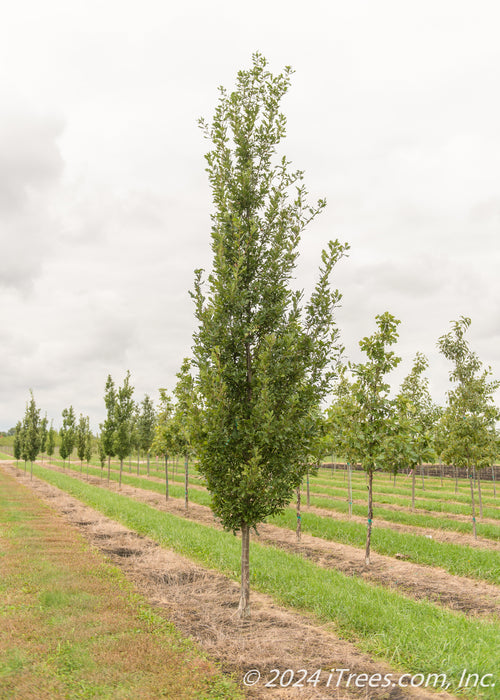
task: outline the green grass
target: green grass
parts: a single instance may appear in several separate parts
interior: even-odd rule
[[[378,506],[375,513],[375,518],[379,518],[390,522],[417,527],[439,529],[467,534],[472,534],[472,523],[426,514],[401,511],[396,511]],[[122,482],[159,493],[164,493],[165,486],[163,481],[154,481],[155,477],[161,479],[161,475],[152,474],[151,477],[139,477],[124,471],[122,475]],[[344,500],[330,500],[312,495],[310,501],[312,506],[347,514],[349,508],[343,492]],[[477,535],[495,541],[500,541],[500,525],[485,523],[477,520]],[[179,498],[184,497],[184,488],[176,485],[184,483],[184,475],[176,475],[175,481],[171,481],[173,476],[169,473],[169,492],[172,497]],[[210,495],[205,491],[198,489],[191,489],[189,496],[191,501],[204,505],[210,506]],[[367,517],[367,505],[353,504],[353,514],[362,517]],[[199,477],[194,475],[189,479],[190,486],[201,486]],[[100,477],[101,473],[100,468],[90,466],[89,474]],[[116,468],[110,471],[110,479],[114,481],[118,479]],[[80,471],[80,466],[71,462],[71,470]],[[102,476],[107,480],[107,473],[105,469]],[[57,461],[58,466],[62,466],[62,462]],[[82,473],[86,473],[85,466]]]
[[[391,522],[418,527],[439,529],[467,534],[472,534],[472,526],[471,522],[457,520],[421,513],[395,510],[374,505],[374,517]],[[349,506],[347,500],[329,500],[311,495],[310,504],[323,509],[348,514]],[[484,523],[477,519],[477,534],[482,537],[496,541],[500,541],[500,524]],[[367,518],[367,506],[353,503],[352,510],[354,515]]]
[[[463,503],[446,500],[446,495],[441,495],[441,501],[437,495],[433,501],[427,497],[427,492],[425,492],[425,498],[419,498],[415,503],[415,509],[420,510],[465,515],[471,515],[470,497],[463,496]],[[375,486],[373,499],[376,504],[398,505],[407,508],[411,507],[411,496],[386,495]],[[347,495],[347,487],[340,488],[334,487],[329,488],[320,486],[316,487],[314,483],[311,483],[311,494],[323,494],[325,497],[346,499]],[[500,520],[500,508],[489,506],[483,506],[483,517]],[[353,485],[352,493],[355,500],[365,500],[367,492],[366,486],[362,486],[357,488]],[[476,509],[478,509],[478,502],[476,497]]]
[[[500,552],[435,541],[424,536],[401,533],[385,528],[372,528],[372,551],[393,557],[397,553],[403,555],[406,560],[419,564],[442,567],[451,574],[475,578],[500,585]],[[322,517],[308,512],[301,512],[302,530],[322,538],[361,548],[365,546],[366,538],[366,525],[362,523],[341,521]],[[296,529],[296,515],[290,508],[269,520],[277,526]]]
[[[337,633],[356,643],[360,648],[412,673],[446,673],[454,688],[464,668],[480,676],[497,670],[500,659],[500,625],[492,621],[469,619],[463,614],[454,613],[427,602],[417,602],[381,587],[368,584],[360,579],[347,577],[336,571],[324,569],[296,555],[258,544],[252,544],[251,561],[251,579],[254,587],[273,596],[278,601],[298,610],[312,613],[321,620],[334,623]],[[110,517],[137,532],[234,578],[238,579],[241,553],[239,540],[234,536],[170,514],[157,511],[130,498],[89,485],[66,475],[36,466],[36,474]],[[476,697],[495,698],[493,688],[477,691]]]
[[[0,698],[50,698],[54,700],[92,698],[106,700],[162,697],[174,700],[232,700],[242,696],[235,684],[221,673],[192,643],[184,638],[136,594],[119,570],[111,566],[51,509],[40,502],[33,493],[0,470],[0,528],[2,547],[0,586]]]
[[[424,491],[421,486],[420,476],[417,476],[415,493],[416,499],[439,500],[445,498],[464,504],[470,504],[470,491],[469,480],[461,479],[459,483],[459,492],[455,494],[455,486],[449,482],[441,488],[438,478],[433,477],[426,478]],[[395,487],[391,476],[377,471],[374,476],[374,492],[385,495],[403,496],[411,500],[411,478],[407,478],[406,475],[400,475]],[[319,494],[322,487],[337,489],[347,493],[347,476],[345,480],[337,473],[332,477],[327,477],[320,475],[310,477],[310,483],[315,485],[315,489]],[[483,501],[493,506],[500,506],[498,499],[493,496],[493,482],[481,480],[481,486]],[[352,472],[352,485],[354,490],[366,491],[366,482],[364,472]]]
[[[372,536],[372,550],[378,553],[393,556],[397,553],[401,554],[409,561],[430,566],[438,566],[455,575],[465,576],[500,584],[500,552],[435,541],[424,536],[396,532],[390,529],[373,527]],[[366,532],[366,525],[358,522],[336,520],[302,511],[302,527],[304,531],[325,539],[361,548],[365,546]],[[123,473],[122,483],[164,495],[164,484]],[[278,526],[294,530],[296,526],[296,515],[294,509],[290,508],[268,521]],[[210,495],[205,490],[190,490],[190,500],[205,506],[210,506]],[[184,498],[184,488],[172,486],[170,490],[171,497]],[[111,481],[117,481],[119,477],[116,472],[111,472]],[[91,468],[89,473],[101,473]],[[74,470],[79,471],[74,464]]]

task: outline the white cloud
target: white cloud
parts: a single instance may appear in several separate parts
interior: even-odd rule
[[[417,349],[429,355],[435,395],[445,397],[448,369],[436,351],[436,340],[460,314],[472,316],[471,344],[500,377],[498,310],[500,138],[498,4],[423,0],[413,6],[396,0],[339,2],[255,2],[249,14],[229,0],[208,3],[192,0],[177,6],[148,0],[139,7],[133,2],[86,3],[22,0],[5,11],[0,28],[0,79],[5,86],[0,122],[0,303],[1,307],[0,428],[10,428],[21,414],[31,386],[40,405],[57,419],[66,404],[90,414],[95,428],[103,416],[103,382],[110,372],[119,383],[129,368],[139,396],[172,384],[183,356],[189,352],[194,321],[190,295],[195,267],[210,267],[210,193],[202,154],[208,149],[195,123],[199,116],[211,117],[219,83],[231,87],[237,70],[249,64],[252,51],[262,50],[276,72],[289,63],[297,70],[283,106],[288,118],[288,136],[282,148],[296,167],[305,169],[312,200],[326,195],[329,207],[304,235],[297,284],[309,290],[314,282],[321,248],[330,237],[351,242],[351,256],[340,263],[333,282],[345,294],[338,318],[348,353],[355,358],[359,339],[373,331],[375,314],[388,310],[401,319],[401,374],[406,374]]]

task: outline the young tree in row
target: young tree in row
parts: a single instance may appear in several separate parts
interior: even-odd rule
[[[388,347],[396,342],[398,337],[397,326],[400,322],[387,312],[376,317],[378,330],[370,336],[362,339],[359,344],[361,349],[367,356],[367,363],[348,364],[355,380],[352,386],[352,401],[346,406],[352,411],[344,436],[348,453],[357,460],[368,475],[368,515],[365,560],[366,565],[370,565],[370,552],[373,511],[373,475],[376,470],[386,468],[388,463],[388,438],[394,433],[393,414],[393,403],[389,396],[390,387],[385,376],[396,367],[401,360]]]
[[[107,455],[101,435],[99,435],[97,439],[97,448],[101,469],[100,479],[102,480],[103,471],[106,460]]]
[[[15,427],[14,437],[13,444],[13,455],[16,460],[16,472],[18,468],[18,462],[22,455],[22,422],[18,421]]]
[[[85,457],[87,468],[87,480],[89,473],[89,463],[92,457],[93,449],[93,437],[92,433],[90,429],[89,419],[87,416],[86,424],[86,428],[85,451]]]
[[[470,472],[471,468],[478,469],[478,487],[480,502],[480,515],[482,515],[482,506],[480,484],[480,469],[492,465],[497,453],[497,437],[495,424],[499,417],[499,412],[494,403],[494,394],[500,385],[500,381],[489,381],[492,372],[490,368],[485,369],[477,355],[470,348],[465,335],[472,321],[466,317],[452,323],[452,330],[438,339],[438,347],[445,357],[453,362],[454,366],[450,373],[450,380],[456,387],[448,392],[448,405],[443,418],[445,441],[443,457],[447,463],[462,467],[466,467],[470,475],[470,482],[473,534],[477,538],[473,478]]]
[[[76,437],[77,453],[81,463],[81,473],[83,469],[83,461],[85,458],[87,465],[87,479],[88,477],[88,465],[90,461],[92,453],[92,435],[90,427],[89,417],[82,414],[80,414],[79,422],[76,431]]]
[[[126,456],[130,454],[131,446],[131,424],[134,408],[134,403],[132,396],[134,390],[130,383],[130,373],[128,370],[123,385],[118,389],[114,411],[114,422],[115,426],[114,439],[114,451],[120,462],[119,487],[121,488],[123,465],[123,461]]]
[[[146,455],[147,461],[147,474],[149,477],[150,467],[150,454],[155,434],[156,416],[153,402],[150,397],[146,394],[141,404],[141,410],[139,415],[137,424],[138,440],[139,449]]]
[[[49,462],[55,451],[55,439],[56,433],[52,421],[48,432],[46,450],[47,455],[49,460]]]
[[[194,363],[198,369],[197,388],[202,406],[196,447],[200,466],[213,500],[213,508],[225,528],[242,534],[240,617],[249,616],[249,530],[288,505],[306,470],[311,439],[309,416],[327,393],[332,377],[330,360],[339,348],[332,312],[341,295],[330,289],[329,280],[334,266],[348,248],[333,241],[323,253],[319,281],[309,303],[304,305],[302,292],[292,290],[290,283],[297,263],[299,239],[306,226],[326,204],[321,199],[315,207],[307,204],[302,171],[291,171],[288,159],[277,156],[277,148],[286,133],[286,118],[280,111],[280,102],[288,90],[292,72],[288,66],[281,75],[272,75],[263,56],[254,54],[252,68],[238,72],[236,90],[230,94],[222,87],[212,123],[199,122],[212,148],[206,156],[207,170],[213,197],[212,232],[213,267],[206,286],[202,281],[202,270],[196,272],[194,296],[198,329],[194,336]]]
[[[43,457],[46,447],[48,434],[47,427],[48,421],[46,412],[45,415],[40,421],[40,451],[42,455],[42,464],[43,462]]]
[[[398,433],[406,440],[405,459],[405,466],[410,466],[412,477],[412,511],[415,507],[415,487],[416,469],[419,464],[421,469],[423,462],[433,460],[435,456],[433,445],[435,432],[440,413],[440,409],[432,401],[427,378],[423,375],[428,366],[428,359],[421,353],[417,353],[411,371],[403,381],[397,400],[397,412],[400,422],[405,424]]]
[[[26,406],[25,421],[25,431],[23,436],[25,455],[31,466],[30,476],[32,479],[33,471],[33,461],[35,461],[40,449],[40,409],[36,408],[36,403],[32,392],[30,389],[30,400]]]
[[[74,410],[72,406],[68,409],[63,409],[62,413],[63,421],[60,433],[61,441],[60,450],[60,454],[63,460],[68,459],[68,466],[70,466],[70,462],[76,439],[76,420]]]
[[[82,414],[80,414],[79,420],[78,424],[76,428],[76,446],[78,458],[80,459],[81,465],[81,473],[83,470],[83,461],[85,457],[86,449],[87,418]]]
[[[353,464],[357,462],[358,453],[355,445],[350,436],[350,424],[355,411],[355,405],[352,390],[352,385],[347,376],[347,369],[343,364],[339,369],[339,375],[333,391],[334,399],[331,405],[327,410],[326,422],[327,426],[326,442],[331,453],[335,453],[341,455],[346,459],[348,475],[348,496],[349,516],[352,516],[352,484],[351,477]]]
[[[185,491],[185,508],[188,509],[189,499],[189,460],[194,452],[192,442],[193,426],[193,422],[196,418],[195,414],[196,406],[194,381],[191,375],[190,370],[191,363],[188,358],[184,358],[180,370],[176,375],[178,380],[173,392],[176,400],[172,423],[175,453],[184,456]]]
[[[110,465],[111,457],[115,456],[115,443],[114,438],[116,426],[115,416],[116,404],[116,389],[111,375],[108,375],[105,387],[105,391],[104,400],[107,413],[104,422],[100,425],[101,435],[100,439],[108,461],[108,485],[110,480]]]
[[[28,422],[27,409],[23,418],[21,432],[20,431],[21,451],[21,458],[24,462],[24,472],[26,475],[27,463],[29,458],[28,445],[26,438],[28,427]]]
[[[165,497],[167,501],[169,497],[168,466],[169,455],[172,454],[175,442],[172,417],[173,415],[173,402],[165,389],[160,388],[160,401],[154,437],[151,449],[152,449],[154,454],[164,456],[165,464]]]

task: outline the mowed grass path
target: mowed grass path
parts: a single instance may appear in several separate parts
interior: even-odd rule
[[[479,675],[498,674],[500,663],[500,623],[486,620],[468,619],[465,615],[449,611],[427,602],[416,602],[394,592],[316,565],[296,555],[268,546],[252,544],[251,559],[251,580],[254,587],[273,596],[276,600],[290,607],[316,615],[320,621],[333,623],[337,632],[369,653],[380,657],[410,673],[446,673],[450,684],[449,691],[455,689],[464,668]],[[241,547],[239,540],[231,534],[157,510],[132,498],[91,485],[62,473],[36,466],[35,474],[60,488],[109,517],[171,549],[188,556],[235,579],[239,578]],[[497,698],[495,688],[475,689],[469,697]]]
[[[215,665],[138,597],[118,569],[111,566],[98,554],[90,549],[81,536],[35,497],[32,492],[0,469],[0,698],[28,700],[82,698],[156,699],[160,697],[174,700],[231,699],[243,697],[231,679],[223,677]]]

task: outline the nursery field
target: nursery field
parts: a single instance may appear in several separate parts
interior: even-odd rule
[[[120,575],[154,610],[151,618],[165,625],[173,624],[177,634],[192,639],[200,655],[207,654],[204,685],[185,697],[314,698],[419,698],[442,697],[497,698],[500,679],[500,509],[492,482],[482,481],[482,519],[477,513],[477,539],[472,536],[469,483],[464,479],[454,481],[431,476],[417,482],[415,509],[411,509],[411,477],[375,474],[372,562],[367,568],[364,557],[367,509],[365,474],[353,471],[351,496],[345,471],[323,469],[309,479],[309,495],[303,488],[301,500],[301,539],[297,541],[296,503],[261,526],[251,541],[252,618],[242,622],[235,617],[239,595],[240,539],[222,530],[209,508],[210,496],[193,468],[189,480],[189,509],[185,508],[184,474],[180,465],[169,465],[167,500],[163,466],[152,462],[147,476],[145,463],[125,464],[120,484],[119,466],[112,462],[109,474],[95,464],[53,462],[49,465],[38,462],[32,468],[6,461],[1,462],[2,494],[24,492],[23,511],[26,515],[50,504],[50,511],[91,543],[90,555],[103,556],[120,569]],[[5,694],[21,676],[5,638],[12,610],[6,608],[0,628],[3,636],[0,697],[18,697]],[[66,694],[53,697],[130,697],[117,692],[101,695],[64,686]],[[62,629],[47,636],[47,645],[59,636],[67,646],[73,644]],[[53,669],[48,669],[43,682],[61,681]],[[2,590],[10,592],[14,581],[2,575]],[[72,529],[71,551],[82,543]],[[35,611],[27,605],[22,624]],[[113,600],[103,584],[103,600]],[[16,653],[27,664],[21,644]],[[217,661],[224,677],[209,664]],[[169,697],[136,693],[132,697]],[[57,613],[62,620],[69,612],[64,608]],[[2,560],[9,561],[9,550],[2,552]],[[79,621],[66,623],[79,631]]]

